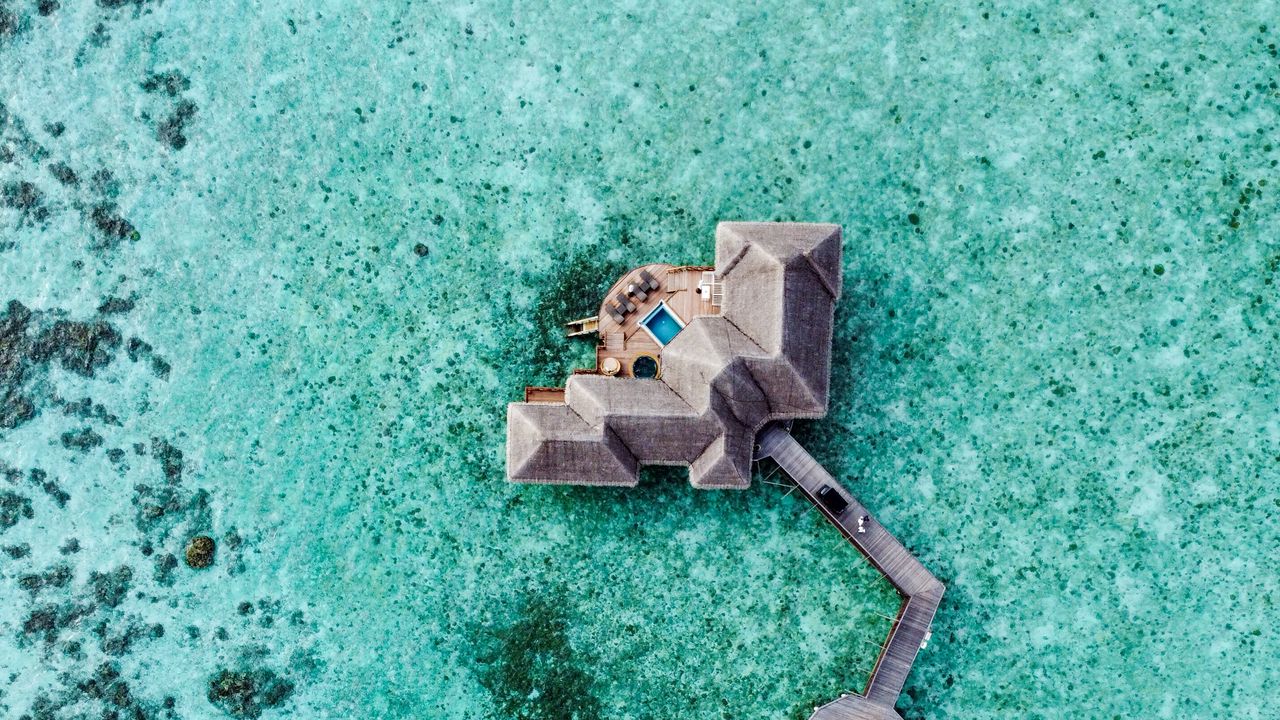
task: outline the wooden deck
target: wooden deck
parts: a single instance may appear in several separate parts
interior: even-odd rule
[[[527,403],[563,403],[565,395],[565,388],[561,387],[526,386],[525,391],[525,397],[524,401]]]
[[[810,720],[884,720],[898,717],[894,708],[917,654],[928,637],[932,622],[945,588],[906,548],[869,514],[866,509],[796,442],[786,430],[778,426],[769,426],[758,437],[761,455],[771,457],[819,509],[874,566],[879,569],[903,597],[904,601],[871,675],[864,695],[849,694],[816,709]],[[817,492],[824,484],[833,488],[850,504],[838,513],[830,512],[817,498]],[[857,529],[862,517],[862,533]]]
[[[631,377],[632,362],[642,354],[660,358],[662,348],[639,323],[646,315],[661,302],[665,302],[685,325],[699,315],[719,314],[719,308],[697,291],[704,271],[712,271],[711,267],[691,266],[678,267],[666,264],[649,264],[630,271],[611,287],[600,308],[598,331],[600,340],[597,350],[596,367],[602,369],[605,358],[614,357],[622,364],[618,377]],[[648,293],[644,301],[635,296],[627,297],[637,308],[628,313],[622,323],[618,323],[609,313],[608,308],[615,304],[618,293],[625,295],[628,285],[639,285],[641,270],[647,270],[659,283],[659,289]]]

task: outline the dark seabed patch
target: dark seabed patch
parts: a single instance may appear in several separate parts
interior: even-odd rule
[[[9,181],[0,186],[0,206],[18,211],[23,223],[38,224],[45,222],[49,218],[50,212],[45,203],[45,193],[33,183],[26,181]]]
[[[59,563],[40,573],[30,573],[21,575],[18,580],[18,586],[35,596],[46,589],[64,588],[69,584],[73,576],[73,572],[71,566],[64,563]]]
[[[191,82],[187,75],[176,68],[150,74],[140,83],[140,87],[148,94],[166,97],[174,101],[170,108],[159,111],[160,119],[156,122],[155,133],[156,139],[169,148],[175,150],[182,150],[188,143],[187,130],[195,117],[198,107],[194,101],[181,95],[191,89]],[[145,112],[144,117],[151,118],[152,112]]]
[[[511,625],[492,634],[497,646],[477,659],[482,664],[481,681],[493,698],[503,717],[519,720],[597,720],[602,717],[601,704],[593,693],[594,678],[588,670],[590,663],[571,646],[566,619],[551,600],[541,595],[532,595],[525,598],[518,617]]]
[[[77,430],[64,432],[61,436],[62,445],[66,448],[83,453],[103,445],[103,437],[89,427],[84,427]]]
[[[193,120],[198,108],[195,102],[187,99],[182,99],[176,104],[171,112],[158,123],[156,131],[157,139],[174,150],[180,150],[187,145],[188,139],[186,135],[187,127]]]
[[[180,70],[169,70],[150,74],[141,84],[142,89],[148,93],[162,93],[171,97],[176,97],[181,93],[189,89],[191,85],[190,80]]]
[[[133,310],[135,304],[133,298],[122,298],[111,296],[104,299],[97,309],[99,313],[105,315],[110,314],[127,313]]]
[[[82,378],[91,378],[112,363],[122,343],[122,336],[115,326],[103,319],[70,320],[63,311],[33,311],[13,299],[0,315],[0,431],[19,427],[33,418],[46,406],[62,404],[66,414],[84,419],[96,419],[108,424],[118,424],[118,419],[104,407],[87,398],[73,402],[63,401],[49,379],[49,367],[55,365]],[[101,444],[102,438],[90,429],[81,428],[63,435],[63,442],[69,447],[86,450]]]
[[[117,205],[113,202],[101,202],[93,206],[88,215],[94,228],[98,231],[99,237],[98,247],[108,249],[117,246],[121,241],[128,240],[135,241],[140,239],[140,235],[132,223],[120,213]]]
[[[97,0],[97,6],[108,9],[118,9],[132,7],[139,10],[145,5],[150,4],[154,0]]]
[[[295,687],[293,682],[266,668],[248,670],[221,670],[208,680],[208,701],[235,719],[255,719],[261,717],[264,710],[279,707],[293,694]]]
[[[25,519],[32,519],[34,515],[30,498],[9,490],[2,490],[0,494],[0,532],[10,529]]]
[[[68,164],[61,162],[53,162],[48,167],[50,174],[61,184],[65,186],[73,186],[78,185],[80,181],[77,173]]]
[[[55,504],[59,508],[65,508],[70,498],[70,494],[62,488],[60,484],[49,477],[48,473],[40,468],[31,469],[28,475],[29,484],[43,491]]]
[[[29,28],[29,21],[12,8],[7,0],[0,0],[0,47],[24,33]]]
[[[573,344],[584,345],[564,338],[560,323],[596,314],[599,310],[599,300],[609,288],[629,267],[623,262],[606,260],[599,252],[585,250],[564,259],[563,263],[552,264],[557,269],[552,276],[545,279],[546,290],[537,294],[536,306],[530,315],[540,320],[531,328],[532,335],[523,347],[529,347],[529,384],[559,386],[572,370]],[[516,315],[514,309],[509,311],[512,316]]]
[[[130,337],[126,348],[129,359],[134,362],[144,361],[156,377],[162,379],[168,379],[172,366],[162,357],[154,353],[153,346],[137,337]]]
[[[179,716],[174,711],[174,698],[168,695],[157,701],[147,701],[137,696],[135,690],[123,676],[117,661],[101,662],[89,672],[75,671],[64,673],[62,686],[56,691],[40,693],[33,702],[28,713],[20,717],[26,720],[52,720],[56,718],[91,717],[118,720],[177,720]]]

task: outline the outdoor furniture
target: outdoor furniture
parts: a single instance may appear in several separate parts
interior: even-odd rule
[[[638,272],[643,285],[647,290],[654,291],[658,290],[659,284],[652,274],[646,269],[642,269]]]
[[[620,306],[628,313],[636,311],[636,305],[630,301],[624,293],[620,292],[616,294],[615,299]]]
[[[610,317],[618,324],[623,324],[626,319],[626,314],[624,310],[617,305],[608,305],[606,309]]]
[[[641,302],[646,301],[648,296],[642,287],[638,286],[635,284],[629,284],[627,288],[627,293],[636,297]]]
[[[601,371],[604,375],[613,376],[620,372],[621,368],[621,363],[617,358],[611,357],[606,357],[601,364]]]

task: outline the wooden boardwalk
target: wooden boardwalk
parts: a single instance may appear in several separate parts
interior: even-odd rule
[[[823,513],[889,581],[903,597],[904,601],[873,671],[864,695],[849,694],[816,709],[810,720],[886,720],[899,718],[894,708],[918,652],[928,637],[931,624],[944,592],[944,586],[846,490],[782,427],[774,425],[765,428],[758,437],[761,457],[771,457]],[[818,492],[825,484],[849,504],[835,513],[818,500]]]

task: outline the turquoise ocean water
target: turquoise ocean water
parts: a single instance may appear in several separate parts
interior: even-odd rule
[[[419,3],[0,0],[0,716],[8,718],[793,718],[864,681],[896,600],[874,571],[774,476],[744,492],[693,492],[678,472],[654,473],[633,491],[520,487],[503,482],[504,407],[528,384],[559,384],[591,347],[559,338],[559,323],[588,313],[621,269],[646,262],[710,263],[717,220],[813,220],[845,226],[845,295],[838,309],[831,417],[796,428],[801,440],[949,585],[947,597],[899,706],[906,718],[1280,718],[1280,375],[1280,216],[1277,212],[1280,9],[1275,2],[1067,3]],[[209,568],[187,566],[187,541],[203,534],[217,547]]]

